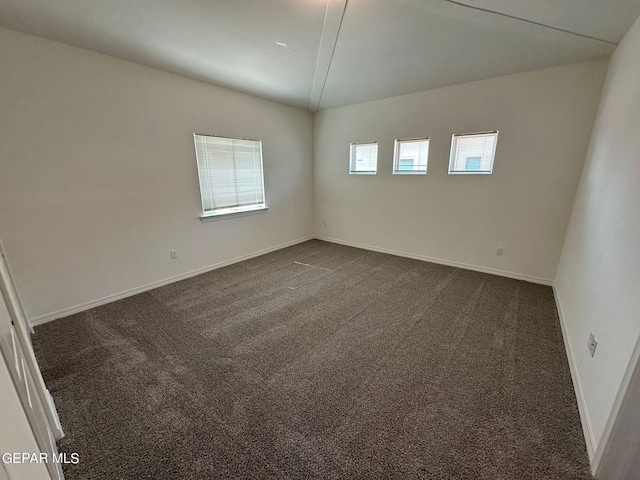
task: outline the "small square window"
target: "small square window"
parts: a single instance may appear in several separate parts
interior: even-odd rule
[[[416,139],[397,139],[395,142],[394,155],[393,174],[427,174],[427,169],[429,142],[429,138],[418,138]]]
[[[449,174],[491,174],[492,172],[497,142],[498,132],[488,132],[453,135],[452,140],[449,170]]]
[[[352,143],[350,153],[350,165],[349,174],[371,174],[375,175],[377,170],[377,160],[378,146],[376,141],[372,143]]]

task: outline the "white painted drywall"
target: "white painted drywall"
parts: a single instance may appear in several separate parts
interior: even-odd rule
[[[606,59],[507,76],[350,106],[320,111],[314,115],[314,161],[315,233],[320,237],[505,272],[550,282],[554,276],[589,139],[607,66]],[[451,134],[500,130],[493,175],[448,175]],[[431,138],[427,176],[391,175],[394,138],[426,137]],[[379,141],[378,175],[373,176],[348,175],[349,143]],[[495,256],[497,246],[505,248],[503,256]]]
[[[640,21],[636,21],[619,46],[611,59],[600,106],[565,241],[555,283],[558,301],[562,311],[567,335],[585,407],[585,411],[595,451],[600,445],[602,436],[640,333]],[[594,333],[599,342],[595,356],[591,359],[586,346],[590,331]]]
[[[0,232],[29,319],[312,235],[312,117],[308,112],[70,46],[0,28],[0,173]],[[192,133],[199,132],[263,140],[266,197],[269,209],[266,213],[205,223],[200,222],[201,207]],[[170,260],[171,249],[178,249],[178,260]]]

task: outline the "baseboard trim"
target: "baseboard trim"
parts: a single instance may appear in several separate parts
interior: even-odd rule
[[[113,294],[94,300],[86,302],[33,318],[29,320],[30,326],[35,326],[43,324],[56,319],[91,309],[92,308],[125,298],[169,284],[236,263],[304,242],[313,239],[313,236],[308,236],[247,254],[171,277]]]
[[[592,472],[597,478],[601,471],[603,464],[603,460],[608,447],[613,440],[612,438],[618,417],[622,412],[623,406],[634,376],[636,367],[640,362],[640,337],[636,343],[631,359],[628,365],[613,406],[608,418],[600,441],[591,462],[592,468]],[[619,438],[616,442],[620,443]],[[609,458],[608,463],[612,462]]]
[[[100,298],[39,316],[29,320],[30,326],[36,326],[53,320],[80,312],[141,293],[175,282],[246,260],[313,239],[365,249],[382,253],[386,253],[409,258],[497,275],[544,285],[553,285],[552,280],[495,269],[457,262],[400,251],[372,246],[323,236],[309,236],[274,246],[178,275],[113,294]]]
[[[553,286],[553,281],[549,279],[521,274],[497,269],[458,262],[406,252],[380,247],[373,246],[324,236],[315,236],[316,239],[333,243],[364,249],[381,253],[385,253],[408,258],[470,270],[486,273],[548,286]]]
[[[591,465],[591,471],[595,476],[602,460],[606,445],[613,430],[617,416],[621,407],[627,387],[633,373],[633,367],[627,371],[604,431],[601,443],[597,444],[590,421],[584,395],[569,338],[561,302],[554,282],[550,279],[532,276],[496,269],[458,262],[354,242],[323,236],[308,236],[270,247],[171,277],[100,298],[36,317],[29,320],[30,326],[37,326],[53,320],[80,312],[141,293],[172,283],[199,275],[220,268],[310,240],[315,239],[337,244],[439,264],[506,277],[538,284],[552,286],[557,309],[565,348],[575,393],[585,441]],[[631,367],[640,361],[640,339],[633,353]]]
[[[588,454],[590,461],[592,473],[594,474],[597,466],[595,462],[596,454],[596,441],[591,424],[581,383],[568,335],[567,328],[560,299],[554,283],[553,289],[554,296],[557,309],[565,348],[575,393],[584,436]]]

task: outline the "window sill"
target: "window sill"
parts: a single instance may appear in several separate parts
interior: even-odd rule
[[[401,175],[399,176],[406,175],[425,175],[428,173],[425,171],[392,171],[393,175]]]
[[[266,206],[262,206],[258,207],[254,207],[247,209],[238,209],[240,210],[232,209],[225,211],[201,216],[200,220],[202,223],[232,218],[251,215],[254,215],[266,212],[269,208]]]

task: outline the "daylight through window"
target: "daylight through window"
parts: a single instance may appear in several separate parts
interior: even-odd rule
[[[495,152],[497,143],[498,131],[491,132],[473,133],[469,134],[453,135],[452,140],[449,170],[449,174],[492,174]]]
[[[393,174],[427,174],[427,169],[429,142],[429,138],[421,138],[417,139],[399,139],[395,141]]]
[[[350,159],[350,174],[376,174],[377,168],[377,160],[378,146],[376,141],[372,143],[363,143],[357,144],[355,143],[351,144]]]
[[[265,201],[262,160],[262,146],[260,141],[228,138],[194,134],[195,147],[202,202],[203,216],[212,216],[266,208]]]

